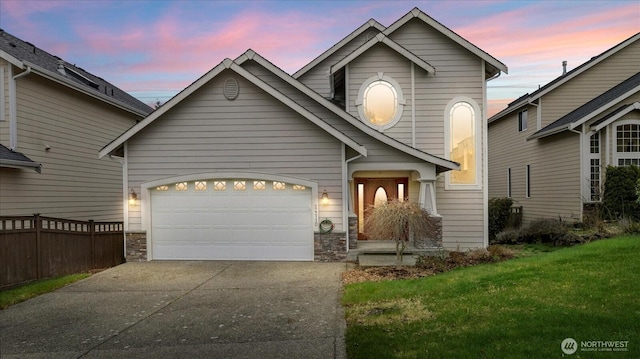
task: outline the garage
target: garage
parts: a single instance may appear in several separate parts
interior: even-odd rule
[[[207,179],[166,184],[150,188],[151,254],[152,259],[177,260],[286,260],[313,261],[313,229],[312,190],[307,186],[271,180],[251,179]]]

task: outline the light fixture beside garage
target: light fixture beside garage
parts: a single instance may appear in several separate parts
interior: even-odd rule
[[[321,197],[321,204],[324,205],[328,205],[329,203],[329,198],[328,194],[326,190],[324,190]]]
[[[137,195],[133,188],[132,190],[131,188],[128,198],[129,205],[135,205],[137,200]]]

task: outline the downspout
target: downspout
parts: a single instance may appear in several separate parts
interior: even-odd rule
[[[17,111],[16,88],[16,79],[29,75],[31,72],[31,67],[28,65],[26,70],[12,77],[12,79],[9,83],[10,109],[9,136],[9,148],[15,151],[18,145],[17,126]],[[12,67],[10,65],[9,70],[12,71]]]
[[[584,194],[583,185],[584,185],[582,180],[584,172],[583,171],[585,158],[583,158],[584,153],[583,150],[585,146],[584,141],[585,137],[583,136],[583,132],[573,129],[570,124],[567,128],[569,131],[575,133],[579,135],[579,148],[580,158],[579,165],[580,201],[580,222],[583,218],[583,208],[582,199]],[[583,130],[586,128],[585,125],[581,125]]]
[[[128,204],[127,181],[127,168],[126,159],[118,156],[109,155],[108,158],[113,161],[121,164],[123,173],[122,177],[123,185],[122,193],[123,213],[123,229],[124,251],[123,255],[126,259],[127,243],[127,235],[129,224]]]
[[[345,235],[346,233],[346,252],[349,253],[349,245],[350,241],[349,234],[349,217],[352,211],[350,207],[351,203],[353,203],[352,192],[349,185],[348,172],[348,164],[353,161],[362,157],[363,155],[360,154],[348,159],[343,162],[343,220],[343,226],[346,226]],[[343,158],[345,158],[346,153],[346,149],[344,143],[342,146]]]

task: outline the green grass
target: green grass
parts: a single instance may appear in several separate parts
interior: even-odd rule
[[[45,293],[50,292],[92,275],[88,273],[79,273],[81,274],[76,274],[36,281],[14,288],[0,291],[0,309],[2,309]]]
[[[607,341],[620,340],[629,341],[627,352],[595,352],[577,351],[572,358],[640,358],[640,236],[623,236],[504,262],[454,270],[437,276],[413,280],[359,283],[346,285],[343,297],[348,325],[346,335],[348,358],[557,358],[563,355],[559,344],[566,338],[574,338],[577,342],[594,340]]]

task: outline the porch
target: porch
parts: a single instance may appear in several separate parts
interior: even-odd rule
[[[350,249],[345,259],[349,262],[357,262],[362,267],[385,266],[394,266],[398,265],[415,266],[417,258],[422,255],[433,255],[446,254],[446,250],[441,247],[415,248],[413,242],[409,242],[403,253],[403,260],[400,264],[396,259],[396,245],[394,240],[359,240],[357,243],[357,248]]]

